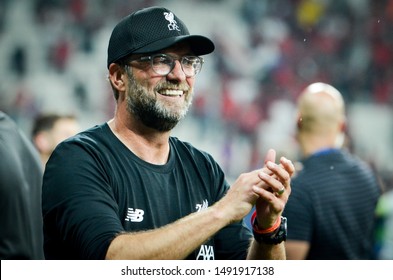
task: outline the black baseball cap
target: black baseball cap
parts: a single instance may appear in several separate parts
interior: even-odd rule
[[[137,11],[125,17],[117,24],[113,30],[109,42],[108,49],[107,68],[112,63],[117,61],[131,54],[146,53],[155,52],[169,47],[180,42],[188,42],[195,55],[204,55],[213,52],[215,47],[212,41],[206,37],[199,35],[190,35],[186,26],[174,13],[167,9],[162,7],[149,7]]]

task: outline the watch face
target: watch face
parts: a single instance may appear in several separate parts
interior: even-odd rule
[[[287,219],[286,217],[282,217],[281,224],[278,232],[277,232],[276,236],[279,241],[279,242],[286,241],[287,233]]]

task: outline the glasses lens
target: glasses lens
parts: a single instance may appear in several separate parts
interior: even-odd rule
[[[157,74],[165,76],[166,75],[170,73],[170,72],[173,68],[174,64],[174,60],[170,57],[163,54],[158,54],[160,55],[154,55],[151,59],[152,67],[153,69]]]
[[[184,72],[187,77],[191,77],[199,73],[201,69],[202,65],[203,62],[201,58],[196,56],[185,56],[182,58],[181,65],[182,63],[182,68]]]
[[[175,65],[175,59],[165,54],[157,54],[152,56],[146,57],[142,57],[141,59],[146,61],[150,60],[152,69],[155,73],[159,75],[164,76],[168,75],[173,69]],[[192,77],[199,73],[202,67],[203,61],[202,57],[194,56],[185,56],[180,59],[183,72],[184,72],[187,77]]]

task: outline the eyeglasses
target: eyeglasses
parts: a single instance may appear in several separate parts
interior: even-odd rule
[[[174,69],[176,60],[179,60],[183,71],[186,77],[192,77],[199,73],[201,69],[204,62],[203,58],[196,56],[184,56],[180,58],[176,59],[168,55],[164,54],[156,54],[154,55],[141,57],[130,61],[150,62],[152,68],[155,73],[161,76],[166,76]]]

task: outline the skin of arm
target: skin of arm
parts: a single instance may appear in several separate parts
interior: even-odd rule
[[[288,240],[286,243],[286,249],[287,259],[292,260],[302,260],[306,259],[307,254],[309,250],[310,244],[306,241]]]
[[[193,213],[173,223],[158,229],[137,233],[120,234],[111,243],[106,256],[106,259],[184,259],[194,250],[228,223],[228,219],[217,211],[216,207],[211,206],[204,211]],[[203,228],[205,230],[194,230]]]
[[[285,248],[285,243],[283,242],[279,244],[275,245],[272,245],[259,243],[254,240],[252,240],[250,248],[248,254],[247,259],[252,260],[260,260],[264,259],[269,260],[281,260],[286,259]]]

